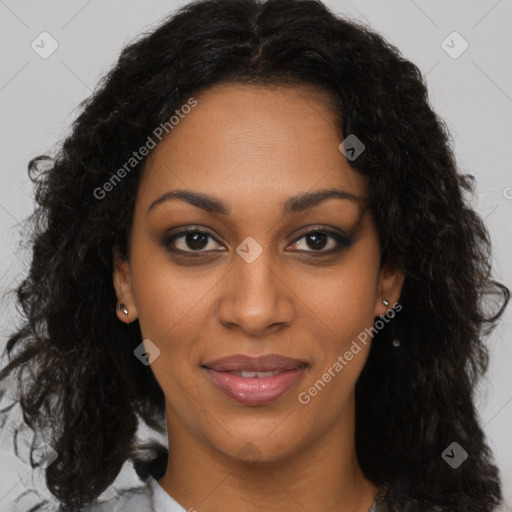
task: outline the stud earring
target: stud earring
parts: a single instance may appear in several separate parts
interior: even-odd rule
[[[389,301],[385,299],[383,299],[382,302],[387,308],[389,305]]]
[[[118,306],[118,310],[123,312],[126,317],[128,316],[128,310],[125,304],[121,303]]]

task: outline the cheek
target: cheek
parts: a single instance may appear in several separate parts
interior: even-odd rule
[[[372,239],[368,238],[360,241],[354,248],[346,253],[338,266],[327,271],[320,271],[315,278],[307,279],[304,287],[307,291],[302,293],[305,297],[304,302],[315,314],[330,336],[337,339],[336,345],[341,349],[345,343],[355,337],[366,328],[373,325],[376,297],[377,299],[379,258],[378,247]]]
[[[371,345],[371,337],[369,328],[373,326],[373,316],[375,280],[356,278],[352,275],[348,275],[341,289],[330,285],[330,293],[324,293],[325,308],[320,312],[323,324],[328,325],[330,329],[322,329],[323,335],[315,339],[316,344],[315,359],[308,377],[298,391],[297,399],[303,408],[301,412],[309,418],[312,430],[321,430],[341,415],[345,410],[353,393],[356,382],[365,364]]]
[[[356,381],[364,365],[370,348],[371,338],[369,329],[374,325],[375,302],[377,295],[379,259],[378,246],[373,238],[365,238],[351,250],[347,252],[342,262],[331,275],[324,275],[322,279],[310,280],[307,287],[307,306],[314,311],[320,331],[309,329],[312,336],[316,336],[315,344],[318,349],[315,354],[316,364],[312,366],[310,376],[303,390],[315,401],[314,409],[328,416],[336,413],[335,402],[341,409],[345,400],[352,391]]]
[[[194,322],[197,315],[205,298],[215,282],[215,277],[212,272],[202,270],[200,266],[194,267],[181,267],[171,262],[165,251],[160,248],[145,250],[143,248],[151,247],[146,240],[138,241],[134,238],[131,260],[133,285],[139,322],[143,336],[163,341],[173,338],[188,325]]]

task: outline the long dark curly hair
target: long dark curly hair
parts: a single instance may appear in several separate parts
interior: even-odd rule
[[[35,185],[36,209],[26,222],[31,234],[32,261],[28,275],[15,290],[23,321],[7,342],[8,361],[0,374],[0,382],[16,374],[18,398],[26,423],[52,445],[60,456],[46,470],[47,487],[70,510],[92,502],[111,484],[125,462],[136,458],[135,434],[139,419],[159,429],[164,415],[164,395],[150,369],[137,361],[132,352],[142,339],[138,321],[126,326],[115,315],[116,298],[112,282],[114,247],[126,258],[136,193],[147,158],[143,158],[106,197],[98,198],[98,191],[162,123],[166,122],[193,94],[219,83],[274,85],[310,84],[329,93],[344,135],[357,134],[367,149],[350,165],[369,179],[370,203],[376,223],[383,260],[392,262],[405,273],[400,312],[386,327],[376,333],[368,359],[356,386],[356,448],[363,473],[382,490],[382,511],[492,511],[501,501],[500,480],[473,403],[475,385],[488,366],[488,352],[482,340],[490,333],[510,299],[509,289],[491,278],[490,238],[481,218],[470,205],[475,181],[458,171],[446,126],[430,106],[425,81],[418,68],[382,37],[360,23],[334,16],[319,0],[199,0],[184,6],[153,30],[126,46],[116,63],[84,103],[70,133],[52,156],[40,156],[29,162],[29,174]],[[470,456],[458,469],[452,469],[440,455],[453,442],[459,443]],[[167,460],[164,451],[154,463]]]

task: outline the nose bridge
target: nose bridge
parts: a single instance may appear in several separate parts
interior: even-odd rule
[[[249,237],[237,247],[228,286],[224,289],[219,306],[219,321],[226,326],[236,324],[245,331],[252,334],[260,334],[272,325],[290,322],[293,314],[293,308],[290,296],[286,287],[278,276],[278,267],[271,248],[264,248],[253,239]]]
[[[276,264],[270,250],[265,250],[253,261],[249,261],[240,256],[235,262],[235,267],[233,270],[236,275],[236,281],[239,294],[244,297],[252,297],[256,298],[262,294],[275,296]]]

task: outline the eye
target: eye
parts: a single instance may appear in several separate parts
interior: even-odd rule
[[[165,238],[163,242],[167,249],[173,252],[200,253],[215,249],[211,242],[216,240],[210,233],[196,228],[188,228]]]
[[[298,248],[299,251],[328,254],[337,252],[343,248],[347,248],[352,244],[352,240],[346,236],[345,236],[333,231],[316,229],[308,232],[304,234],[293,243],[291,247],[295,246],[296,250],[302,240],[302,248]],[[303,247],[309,247],[313,249],[311,251]]]
[[[198,256],[204,253],[217,250],[223,251],[227,250],[208,232],[197,228],[191,227],[182,230],[163,239],[162,244],[170,251],[176,253],[189,253],[190,256]],[[329,254],[337,252],[343,248],[347,248],[352,244],[352,240],[348,237],[333,231],[322,229],[315,229],[303,234],[302,236],[295,240],[291,246],[300,251],[324,254]],[[220,249],[215,248],[215,244],[220,245]],[[302,241],[302,249],[300,246]]]

